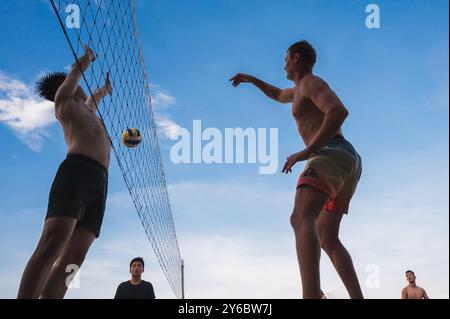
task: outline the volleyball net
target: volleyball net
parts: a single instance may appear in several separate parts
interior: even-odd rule
[[[163,271],[176,297],[182,298],[182,281],[181,274],[182,262],[176,234],[157,134],[157,128],[151,101],[149,86],[138,29],[134,0],[50,0],[51,4],[74,59],[84,54],[84,45],[88,45],[96,54],[96,60],[83,75],[83,79],[90,94],[103,85],[108,72],[113,89],[113,94],[104,98],[101,106],[97,106],[98,113],[107,131],[112,144],[112,148],[139,217]],[[121,144],[122,132],[129,128],[136,128],[142,133],[142,141],[137,148],[128,148]]]

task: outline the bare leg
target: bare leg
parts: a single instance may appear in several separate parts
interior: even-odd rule
[[[362,291],[354,268],[352,260],[350,255],[339,239],[339,228],[343,215],[338,213],[322,211],[317,220],[317,225],[321,242],[321,246],[330,258],[334,266],[345,286],[349,294],[351,299],[362,299],[363,297]]]
[[[17,298],[22,299],[27,299],[38,298],[41,292],[43,286],[47,280],[50,271],[53,264],[58,257],[71,235],[75,227],[77,220],[73,218],[65,217],[55,217],[47,220],[44,226],[43,232],[36,249],[27,264],[22,277]]]
[[[294,211],[291,217],[291,223],[295,233],[296,241],[297,253],[301,276],[303,292],[303,298],[308,299],[321,299],[319,266],[321,250],[320,241],[316,224],[316,219],[329,197],[328,195],[322,192],[317,189],[307,185],[299,187],[296,194]]]
[[[95,235],[90,231],[83,227],[77,227],[74,231],[72,236],[58,259],[52,269],[47,282],[41,294],[41,299],[62,299],[66,293],[68,288],[69,282],[66,282],[69,275],[73,276],[75,274],[70,274],[66,272],[66,267],[69,265],[75,265],[80,269],[88,251],[95,239]]]

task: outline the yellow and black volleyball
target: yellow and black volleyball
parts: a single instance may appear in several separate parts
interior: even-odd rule
[[[122,138],[121,140],[123,145],[128,146],[126,147],[132,148],[136,147],[140,144],[142,140],[142,136],[139,130],[135,128],[129,128],[125,130],[124,130],[122,134]]]

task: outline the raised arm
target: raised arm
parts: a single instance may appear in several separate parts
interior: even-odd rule
[[[112,88],[109,77],[109,73],[107,73],[106,76],[105,83],[102,87],[98,88],[94,91],[92,95],[87,98],[86,102],[91,108],[95,108],[99,106],[103,98],[108,94],[112,94]]]
[[[253,76],[247,74],[239,73],[232,78],[231,77],[232,85],[235,87],[239,86],[242,83],[251,83],[257,87],[265,94],[270,98],[278,102],[283,103],[289,103],[293,101],[294,95],[294,88],[282,89],[278,88],[263,81]]]
[[[74,94],[82,77],[82,72],[85,72],[89,66],[91,62],[95,61],[95,54],[86,44],[84,47],[85,54],[78,58],[79,63],[75,62],[72,67],[64,82],[59,88],[55,96],[55,104],[59,105],[72,97]]]

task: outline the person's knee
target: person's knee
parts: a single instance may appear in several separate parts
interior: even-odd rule
[[[298,222],[298,218],[295,212],[295,210],[294,210],[291,215],[290,218],[290,222],[291,226],[295,231],[296,226]]]
[[[79,238],[75,239],[80,239],[79,243],[77,240],[71,239],[65,250],[62,254],[60,260],[57,262],[60,263],[65,267],[69,265],[75,265],[81,267],[87,255],[89,249],[91,245],[94,240],[87,242]]]
[[[68,265],[75,265],[79,267],[81,267],[86,257],[88,251],[80,249],[79,250],[75,250],[67,253],[67,257],[65,259],[66,263],[66,267]]]
[[[44,234],[40,244],[36,251],[37,256],[44,258],[48,260],[55,260],[58,255],[64,247],[68,237],[56,231],[49,231]]]
[[[310,226],[313,227],[315,226],[314,218],[311,217],[313,216],[307,216],[304,214],[300,214],[302,213],[295,209],[294,210],[290,218],[290,222],[293,229],[296,232],[300,231],[301,228]]]
[[[337,236],[332,236],[324,234],[320,234],[320,240],[322,249],[328,254],[334,253],[340,244],[339,238],[335,237]]]

